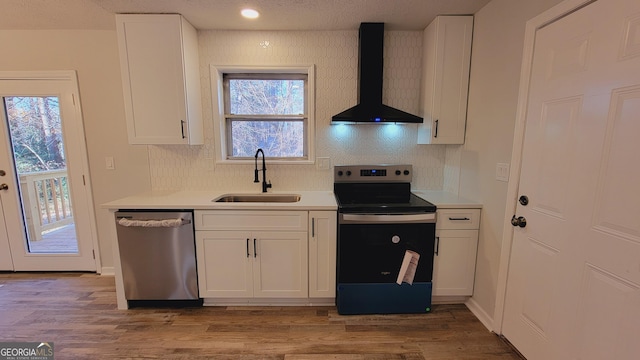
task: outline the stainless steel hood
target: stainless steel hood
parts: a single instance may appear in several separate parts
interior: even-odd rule
[[[389,122],[422,123],[424,118],[382,104],[383,76],[384,23],[361,23],[359,31],[358,72],[358,104],[332,117],[332,122],[360,122],[370,123]]]

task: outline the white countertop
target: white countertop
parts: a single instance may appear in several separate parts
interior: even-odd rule
[[[130,196],[100,205],[104,208],[113,210],[122,209],[190,209],[201,210],[206,209],[229,210],[337,210],[337,204],[332,191],[307,191],[269,192],[269,194],[299,194],[301,197],[300,201],[289,203],[265,202],[258,203],[242,202],[233,203],[227,202],[213,202],[212,200],[226,194],[259,194],[261,193],[222,191],[156,191]]]
[[[210,190],[212,191],[154,191],[131,196],[106,203],[100,207],[113,210],[124,209],[193,209],[202,210],[206,209],[225,210],[337,210],[337,204],[332,191],[305,191],[269,192],[269,194],[299,194],[301,198],[300,202],[288,203],[267,202],[261,203],[251,203],[247,202],[229,203],[225,202],[219,203],[211,201],[225,194],[259,194],[261,193],[222,191]],[[469,200],[447,192],[431,190],[413,190],[412,192],[437,206],[439,208],[480,208],[483,206],[477,202]]]
[[[436,205],[437,208],[446,208],[450,209],[461,208],[469,209],[470,208],[482,208],[482,204],[459,196],[455,194],[443,191],[431,190],[412,190],[413,193],[422,198]]]

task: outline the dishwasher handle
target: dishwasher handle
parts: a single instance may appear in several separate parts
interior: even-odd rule
[[[118,224],[125,227],[134,227],[157,228],[173,228],[182,226],[191,223],[191,220],[179,218],[172,219],[150,220],[135,220],[124,217],[118,219]]]

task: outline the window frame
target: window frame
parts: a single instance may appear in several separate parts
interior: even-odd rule
[[[230,158],[229,147],[231,143],[231,132],[227,119],[235,116],[226,114],[225,110],[228,103],[227,94],[225,90],[225,74],[272,74],[276,80],[278,74],[295,74],[306,75],[305,90],[305,114],[280,116],[278,118],[302,118],[305,136],[305,141],[306,158],[287,158],[271,157],[266,153],[269,163],[282,164],[313,164],[315,160],[314,132],[315,128],[315,77],[313,65],[291,66],[228,66],[210,65],[212,100],[215,139],[218,143],[215,149],[217,163],[240,164],[253,163],[254,157]],[[239,117],[245,119],[244,115]]]

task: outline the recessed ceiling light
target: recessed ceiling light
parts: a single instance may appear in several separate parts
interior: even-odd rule
[[[251,19],[255,19],[255,18],[259,17],[259,12],[253,9],[250,9],[249,8],[241,10],[241,13],[243,17]]]

